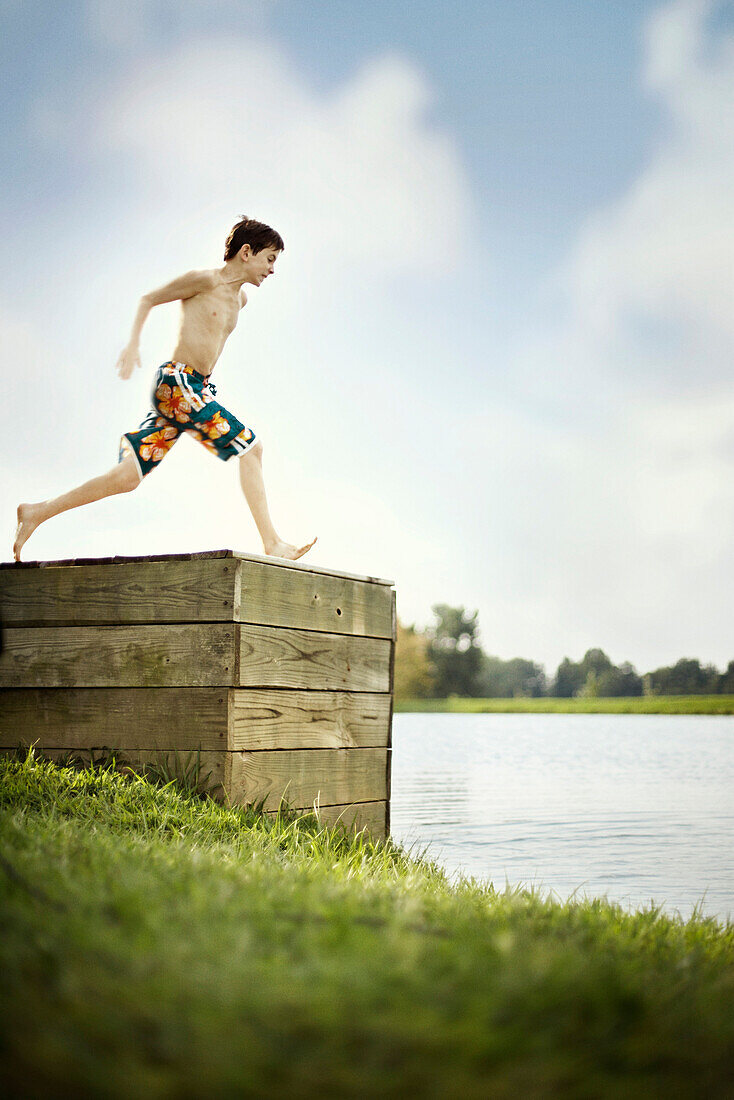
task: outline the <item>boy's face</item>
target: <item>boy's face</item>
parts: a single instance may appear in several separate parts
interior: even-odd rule
[[[274,273],[274,265],[280,254],[280,250],[269,248],[253,253],[249,245],[245,245],[242,250],[243,258],[248,266],[250,277],[248,281],[255,285],[259,285],[270,275]]]

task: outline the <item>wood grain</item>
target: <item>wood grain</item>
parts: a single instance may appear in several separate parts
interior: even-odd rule
[[[241,563],[225,558],[199,560],[144,562],[128,564],[83,565],[0,570],[0,622],[5,626],[114,624],[167,622],[232,621],[234,616],[236,573]]]
[[[387,747],[389,735],[390,696],[386,694],[255,689],[237,689],[232,692],[230,719],[230,749],[255,749]]]
[[[105,746],[126,751],[134,749],[226,750],[228,726],[228,691],[216,688],[59,688],[53,689],[20,688],[3,691],[0,709],[0,746],[9,747],[37,742],[43,748],[73,749]]]
[[[238,627],[240,633],[238,682],[240,686],[274,686],[313,689],[345,689],[353,691],[387,692],[389,688],[391,642],[387,640],[247,624]]]
[[[390,639],[392,635],[392,588],[381,583],[364,582],[345,577],[279,568],[257,562],[240,560],[238,564],[239,597],[236,601],[235,618],[242,622]]]
[[[172,687],[223,686],[233,684],[236,670],[236,625],[232,624],[169,624],[165,625],[10,627],[3,632],[3,650],[0,654],[0,687]]]
[[[105,557],[65,559],[42,561],[0,562],[0,571],[7,570],[20,571],[62,566],[141,563],[168,561],[189,561],[219,559],[224,558],[265,563],[273,567],[349,578],[392,587],[395,582],[371,575],[355,574],[327,567],[313,565],[309,560],[290,561],[263,555],[249,554],[229,549],[221,549],[211,551],[157,554],[151,555],[120,555]]]
[[[231,801],[241,804],[264,801],[264,810],[277,809],[282,796],[293,808],[311,807],[316,799],[323,806],[385,800],[386,749],[378,748],[237,752],[231,754],[228,788]]]
[[[386,804],[385,800],[344,805],[328,806],[319,806],[318,815],[320,822],[327,826],[336,826],[348,831],[358,831],[365,827],[373,839],[385,839],[387,832]],[[272,818],[277,815],[277,810],[266,811],[266,816]],[[301,808],[304,814],[310,811],[306,808]]]

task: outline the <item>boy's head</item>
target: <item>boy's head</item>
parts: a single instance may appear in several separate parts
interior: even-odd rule
[[[284,243],[279,233],[264,223],[243,216],[233,227],[226,240],[224,257],[225,261],[232,259],[246,243],[250,246],[252,253],[256,254],[265,249],[272,249],[279,252],[284,251]]]

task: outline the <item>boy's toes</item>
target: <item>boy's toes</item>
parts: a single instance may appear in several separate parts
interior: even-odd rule
[[[307,544],[302,547],[295,550],[294,561],[301,557],[310,550],[317,540],[317,537]]]

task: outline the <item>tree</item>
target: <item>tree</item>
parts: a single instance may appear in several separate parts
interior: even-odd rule
[[[478,694],[485,698],[538,697],[544,695],[547,687],[545,673],[542,666],[529,660],[521,658],[503,660],[498,657],[482,655],[477,681]]]
[[[455,608],[445,604],[437,604],[431,607],[437,623],[428,630],[429,639],[428,656],[436,672],[436,693],[440,698],[453,694],[464,696],[476,696],[478,687],[477,681],[482,655],[477,639],[478,631],[477,617],[478,612],[468,615],[464,607]]]
[[[721,677],[714,665],[701,666],[698,659],[682,658],[673,666],[662,667],[648,674],[646,679],[649,683],[651,694],[673,695],[718,693]]]
[[[436,675],[428,653],[428,640],[425,635],[416,631],[415,626],[405,626],[398,620],[394,676],[394,693],[396,699],[417,698],[429,698],[435,693]]]
[[[624,662],[621,666],[614,667],[598,675],[597,680],[598,695],[605,698],[614,697],[629,697],[642,695],[642,679],[637,673],[633,666],[628,662]]]
[[[557,697],[583,696],[588,697],[637,696],[642,694],[642,680],[628,661],[617,668],[604,651],[598,648],[590,648],[579,663],[575,663],[566,658],[560,664],[553,682],[551,693]]]
[[[584,674],[584,680],[592,672],[598,677],[614,669],[614,665],[608,656],[600,648],[592,648],[587,650],[581,662],[580,666]]]
[[[551,686],[551,695],[560,698],[569,698],[578,694],[586,679],[586,672],[579,663],[572,662],[569,658],[564,657],[557,670]]]
[[[734,661],[730,661],[725,672],[720,675],[718,688],[719,692],[725,694],[734,694]]]

